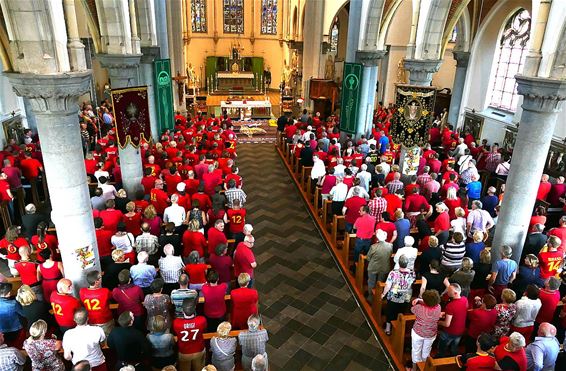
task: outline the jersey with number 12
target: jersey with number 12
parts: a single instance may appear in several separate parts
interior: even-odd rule
[[[203,335],[205,333],[207,326],[207,319],[203,316],[198,316],[189,319],[183,318],[178,318],[173,321],[173,330],[177,338],[177,342],[179,350],[179,353],[186,354],[191,354],[198,353],[204,350],[205,346]]]
[[[103,324],[110,321],[113,317],[109,305],[111,296],[111,292],[106,288],[91,289],[87,288],[82,288],[79,293],[81,301],[88,312],[89,322],[91,324]]]

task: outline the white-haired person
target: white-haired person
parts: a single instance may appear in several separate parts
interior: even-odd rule
[[[179,200],[179,195],[173,194],[171,197],[171,205],[164,209],[163,219],[164,223],[172,222],[178,230],[185,220],[186,216],[186,212],[184,208],[178,204]]]
[[[410,302],[412,295],[412,285],[416,278],[414,271],[408,267],[409,265],[409,260],[405,255],[401,255],[396,263],[396,268],[390,272],[387,278],[381,299],[387,298],[386,315],[386,320],[385,333],[390,336],[391,330],[391,322],[397,319],[398,314],[404,312]]]
[[[142,251],[137,254],[138,263],[130,268],[130,273],[131,279],[133,284],[140,287],[146,295],[151,293],[150,286],[153,281],[157,275],[156,267],[147,264],[149,257],[148,252]]]
[[[210,341],[210,348],[212,355],[212,364],[216,367],[218,371],[232,371],[235,367],[235,361],[234,357],[237,346],[237,338],[229,336],[232,327],[230,323],[225,321],[220,323],[217,328],[217,332],[218,336],[214,336]]]
[[[163,252],[165,256],[160,258],[158,262],[159,268],[159,272],[165,283],[163,291],[167,294],[170,294],[173,290],[178,288],[178,281],[179,277],[183,270],[185,266],[183,262],[181,257],[174,255],[174,248],[172,244],[168,244],[163,247]]]
[[[405,236],[404,239],[404,247],[399,248],[395,254],[394,259],[393,258],[395,265],[395,269],[399,269],[399,259],[403,254],[408,260],[408,264],[407,268],[414,271],[414,266],[416,258],[418,253],[418,249],[414,247],[415,239],[411,236]]]
[[[390,270],[390,259],[393,249],[392,244],[386,241],[387,237],[387,233],[379,228],[376,232],[377,243],[371,245],[367,254],[368,268],[367,267],[368,275],[368,295],[371,300],[373,293],[372,291],[378,281],[384,282]]]
[[[439,245],[443,245],[447,242],[449,237],[450,223],[449,208],[444,202],[440,202],[435,205],[436,213],[437,211],[438,215],[434,221],[433,227],[435,236],[439,239]]]
[[[496,360],[495,370],[527,370],[527,358],[525,350],[526,342],[524,336],[517,332],[513,332],[507,337],[502,337],[500,340],[500,344],[495,348],[494,353]]]
[[[267,371],[268,369],[267,364],[267,360],[263,355],[259,354],[252,360],[251,369],[253,371]]]
[[[263,329],[260,329],[260,317],[256,315],[252,315],[247,319],[248,331],[241,331],[238,335],[238,340],[241,348],[242,356],[241,360],[244,370],[250,370],[254,358],[259,355],[262,355],[265,362],[265,366],[267,369],[267,361],[268,359],[266,351],[266,344],[269,339],[267,330]]]
[[[536,371],[545,370],[553,370],[556,364],[557,357],[560,350],[560,344],[556,338],[557,330],[555,326],[547,322],[542,322],[538,329],[537,336],[533,342],[526,347],[527,369]]]
[[[23,348],[27,353],[32,362],[32,370],[53,371],[58,371],[66,369],[63,362],[59,355],[59,351],[61,348],[61,341],[54,338],[45,338],[48,327],[47,323],[41,319],[32,323],[29,329],[30,336],[23,342]]]

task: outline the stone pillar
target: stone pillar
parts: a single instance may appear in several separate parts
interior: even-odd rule
[[[440,66],[443,60],[427,60],[405,59],[404,64],[405,69],[410,72],[409,79],[409,85],[426,86],[430,86],[432,81],[433,74],[438,72]]]
[[[303,70],[302,79],[303,87],[302,91],[306,106],[310,105],[309,93],[308,89],[310,79],[320,77],[320,68],[324,68],[325,63],[321,59],[321,48],[323,29],[322,31],[324,8],[324,2],[315,0],[307,0],[305,4],[305,21],[303,33],[303,55],[302,66]]]
[[[12,73],[6,73],[17,95],[26,98],[35,117],[42,148],[42,152],[52,208],[51,216],[56,228],[62,259],[65,269],[65,276],[73,281],[75,290],[86,286],[85,277],[87,271],[83,270],[76,254],[76,248],[92,247],[94,255],[93,269],[100,270],[100,266],[85,167],[83,156],[80,132],[77,117],[79,96],[88,91],[92,72],[84,72],[44,75]]]
[[[516,75],[518,93],[523,96],[522,114],[513,153],[513,162],[506,183],[506,189],[492,245],[492,256],[494,264],[499,258],[499,246],[506,245],[513,247],[513,259],[519,262],[536,198],[537,192],[559,113],[562,107],[562,103],[566,98],[566,81]]]
[[[349,9],[348,20],[347,42],[346,46],[345,63],[355,63],[357,60],[357,52],[360,47],[360,30],[362,19],[362,0],[351,0]],[[365,72],[364,75],[365,78]]]
[[[183,9],[183,2],[180,0],[167,0],[167,22],[169,34],[170,47],[171,71],[172,76],[179,74],[182,76],[186,73],[183,33],[183,20],[184,16]],[[185,111],[185,99],[180,100],[178,94],[173,94],[175,109],[182,111]]]
[[[87,70],[85,54],[84,49],[85,47],[80,40],[76,16],[75,1],[73,0],[64,0],[64,8],[65,18],[67,26],[68,40],[67,49],[68,47],[70,67],[72,71],[82,71]]]
[[[141,65],[140,63],[142,79],[141,79],[144,85],[148,86],[149,111],[150,115],[151,135],[154,141],[157,142],[160,136],[158,118],[156,110],[155,94],[153,61],[160,56],[160,47],[142,47],[143,54],[141,58]]]
[[[131,31],[132,48],[132,52],[135,54],[140,53],[140,38],[138,33],[138,29],[136,15],[136,6],[134,0],[129,0],[129,11]]]
[[[452,91],[452,93],[447,122],[457,128],[461,106],[463,91],[464,89],[470,52],[458,51],[453,51],[454,58],[457,62],[455,76]]]
[[[102,66],[108,70],[112,89],[113,89],[139,86],[139,73],[138,69],[140,64],[141,55],[117,55],[101,54],[96,56]],[[140,151],[129,144],[123,149],[118,146],[123,186],[129,197],[134,197],[135,193],[140,186],[143,175],[141,156]]]
[[[387,52],[383,50],[371,51],[364,51],[360,50],[356,52],[356,60],[364,65],[363,70],[361,92],[360,100],[358,110],[358,121],[357,125],[356,136],[367,135],[371,132],[371,128],[373,120],[373,113],[375,105],[375,98],[378,73],[378,62],[384,57]]]
[[[160,56],[162,59],[169,58],[168,35],[167,27],[167,23],[166,0],[155,0],[155,17],[156,23],[157,43],[160,48]]]

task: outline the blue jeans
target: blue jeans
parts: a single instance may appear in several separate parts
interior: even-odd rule
[[[367,254],[371,245],[371,239],[363,239],[357,238],[355,243],[354,252],[354,263],[358,262],[359,256],[362,252],[365,256]]]
[[[454,356],[458,354],[458,346],[461,339],[461,335],[459,336],[447,334],[445,331],[439,331],[438,334],[439,341],[438,346],[439,351],[437,357],[445,357]]]
[[[351,233],[353,230],[353,226],[355,225],[347,222],[345,222],[345,230],[347,233]]]

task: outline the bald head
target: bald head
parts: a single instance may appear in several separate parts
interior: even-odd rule
[[[57,284],[57,289],[58,293],[63,294],[70,294],[72,291],[72,283],[69,279],[63,278],[59,280]]]
[[[545,337],[555,337],[557,332],[557,330],[555,326],[547,322],[542,322],[544,323],[541,323],[539,328],[538,331],[538,336]]]

